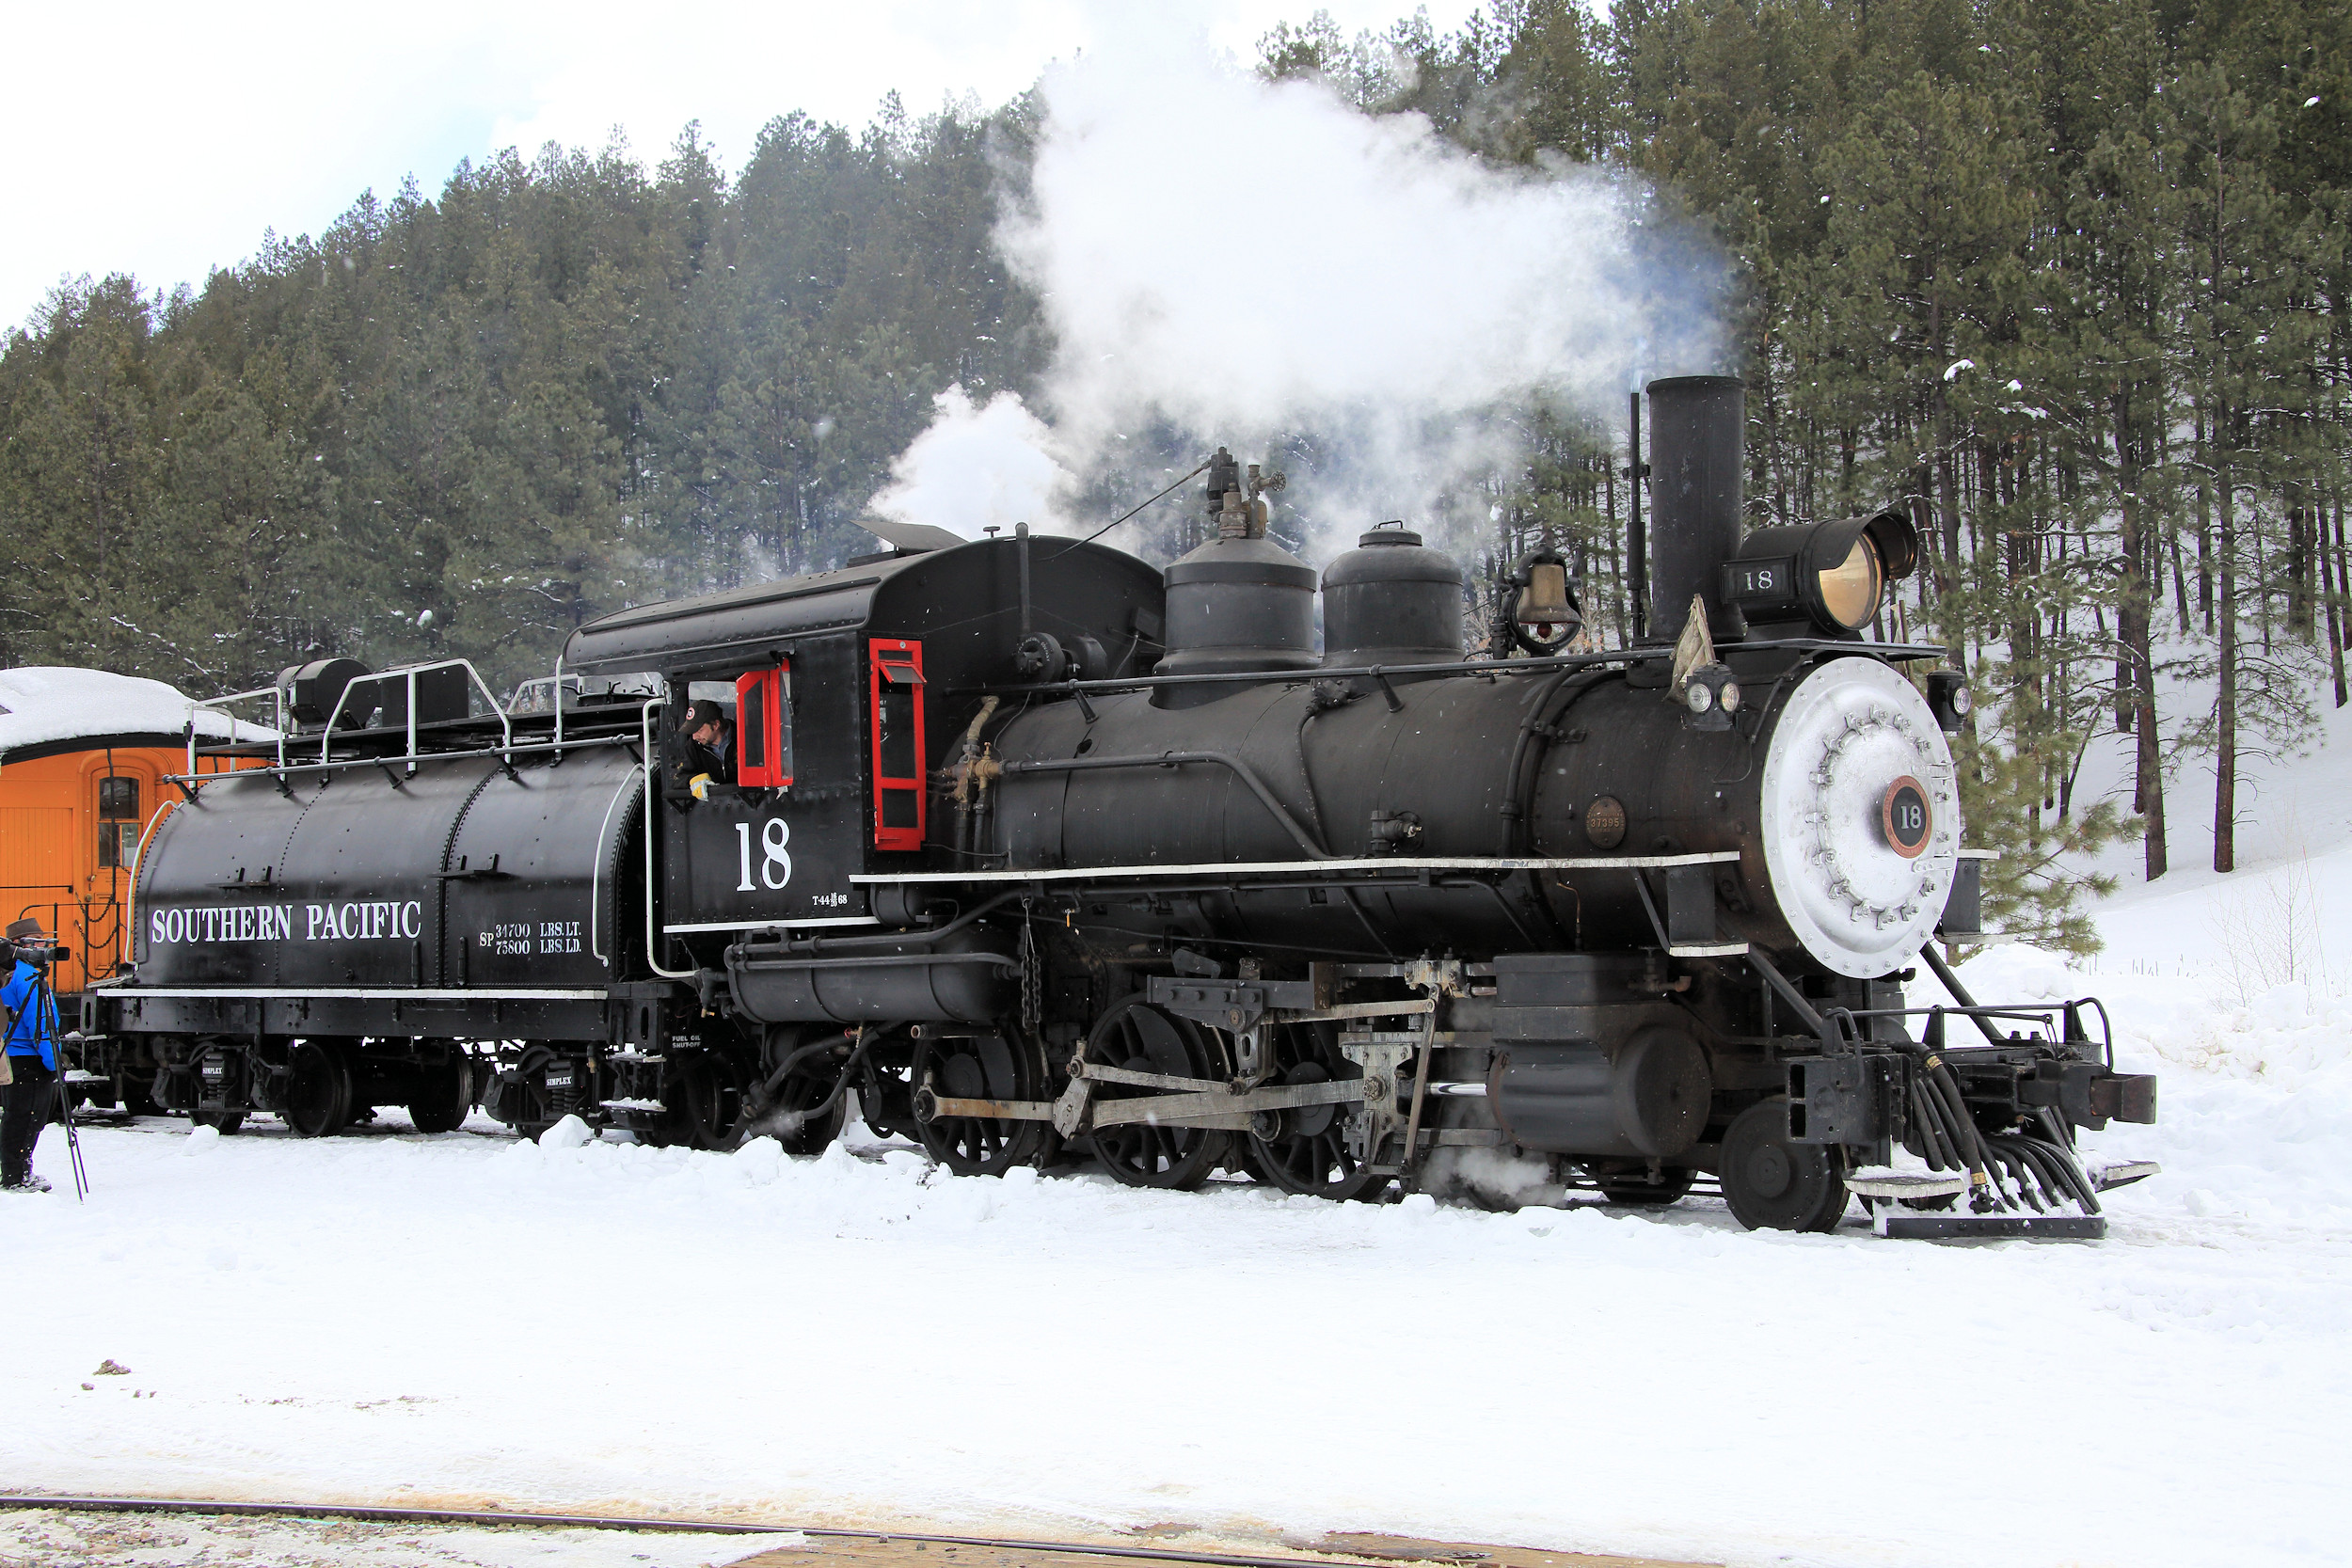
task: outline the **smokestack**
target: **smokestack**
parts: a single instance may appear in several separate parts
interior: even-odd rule
[[[1651,499],[1647,641],[1672,642],[1682,633],[1694,594],[1704,602],[1711,636],[1719,641],[1740,636],[1744,626],[1736,609],[1723,601],[1721,567],[1736,554],[1742,531],[1744,382],[1734,376],[1688,376],[1653,381],[1648,385]]]

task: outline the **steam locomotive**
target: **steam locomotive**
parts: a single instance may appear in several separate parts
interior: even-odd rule
[[[1384,525],[1318,575],[1266,536],[1271,477],[1220,453],[1208,467],[1204,543],[1165,570],[1089,541],[880,525],[889,548],[829,572],[611,614],[578,630],[534,704],[499,704],[456,662],[383,673],[324,659],[262,692],[287,739],[201,750],[245,768],[196,776],[138,854],[134,961],[87,997],[81,1048],[99,1069],[224,1132],[262,1109],[315,1136],[397,1103],[425,1131],[453,1128],[474,1106],[527,1135],[570,1114],[654,1141],[720,1148],[762,1133],[807,1153],[837,1135],[849,1108],[964,1175],[1085,1157],[1136,1186],[1189,1189],[1222,1170],[1332,1199],[1395,1194],[1483,1148],[1625,1203],[1671,1204],[1706,1181],[1747,1227],[1827,1229],[1858,1193],[1893,1232],[2099,1235],[2098,1184],[2074,1154],[2075,1129],[2153,1117],[2153,1080],[2117,1072],[2095,1002],[1984,1008],[1966,996],[1934,947],[1979,940],[1980,855],[1965,847],[1948,732],[1966,722],[1961,677],[1908,674],[1944,651],[1868,639],[1889,583],[1915,568],[1917,538],[1901,512],[1741,534],[1740,383],[1703,376],[1650,385],[1652,525],[1638,556],[1657,638],[1614,652],[1561,652],[1579,617],[1565,563],[1547,550],[1516,563],[1490,646],[1466,657],[1461,569],[1407,530]],[[724,767],[698,758],[676,721],[698,699],[732,715]],[[1907,1009],[1899,984],[1924,960],[1953,992],[1949,1006]]]

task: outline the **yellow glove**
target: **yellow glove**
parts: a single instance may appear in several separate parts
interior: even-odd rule
[[[708,790],[712,781],[712,776],[707,772],[694,775],[690,782],[690,791],[696,800],[706,800],[709,799]]]

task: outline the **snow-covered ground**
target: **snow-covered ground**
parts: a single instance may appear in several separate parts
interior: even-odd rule
[[[40,1489],[755,1512],[804,1523],[919,1516],[1014,1533],[1187,1520],[1236,1535],[1362,1529],[1759,1563],[2214,1563],[2337,1560],[2342,1434],[2352,1418],[2352,1251],[2338,1177],[2352,1151],[2352,1080],[2336,1028],[2285,1017],[2276,997],[2241,1013],[2186,1002],[2178,977],[2124,977],[2118,1014],[2165,1053],[2165,1122],[2102,1135],[2100,1148],[2163,1159],[2165,1177],[2113,1196],[2115,1233],[2106,1244],[1926,1244],[1740,1232],[1718,1205],[1697,1201],[1661,1219],[1600,1208],[1500,1214],[1431,1205],[1334,1206],[1239,1186],[1191,1196],[1136,1194],[1098,1178],[956,1180],[908,1153],[793,1162],[765,1142],[723,1157],[607,1143],[548,1149],[470,1130],[433,1139],[389,1130],[301,1144],[267,1123],[230,1139],[156,1122],[85,1134],[95,1196],[11,1200],[0,1212],[15,1353],[0,1363],[0,1476]]]
[[[2163,1074],[2161,1124],[2091,1135],[2091,1155],[2156,1157],[2164,1175],[2112,1196],[2105,1244],[1891,1243],[1850,1225],[1835,1237],[1745,1234],[1708,1200],[1658,1216],[1596,1207],[1503,1215],[1430,1203],[1339,1207],[1234,1185],[1190,1196],[1136,1194],[1096,1177],[954,1180],[910,1152],[790,1161],[768,1142],[722,1157],[603,1142],[544,1149],[473,1128],[425,1139],[390,1125],[322,1143],[297,1143],[266,1118],[226,1140],[165,1121],[85,1133],[96,1192],[0,1204],[11,1354],[0,1360],[0,1481],[16,1488],[748,1513],[802,1524],[924,1520],[1020,1535],[1190,1522],[1239,1540],[1358,1529],[1759,1564],[2187,1564],[2342,1561],[2342,1461],[2352,1422],[2352,798],[2331,788],[2352,748],[2341,741],[2275,786],[2246,872],[2130,886],[2101,914],[2108,951],[2076,969],[2028,950],[1994,950],[1963,971],[1986,998],[2100,993],[2116,1017],[2122,1065]]]

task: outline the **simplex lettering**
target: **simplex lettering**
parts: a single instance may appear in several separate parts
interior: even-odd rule
[[[200,943],[285,941],[358,941],[380,939],[417,940],[422,931],[421,900],[294,904],[256,904],[151,911],[149,936],[151,943]]]

